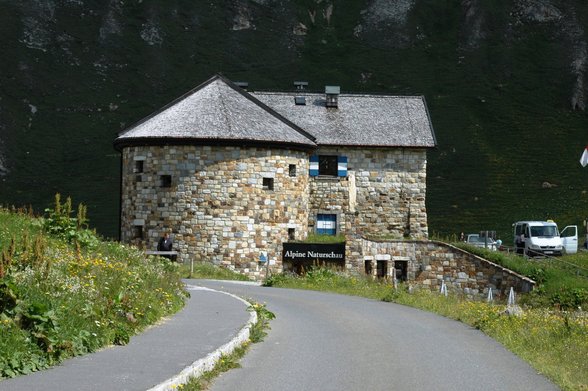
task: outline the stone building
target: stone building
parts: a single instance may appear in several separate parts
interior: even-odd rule
[[[363,271],[361,237],[373,235],[395,238],[426,239],[428,235],[426,207],[426,153],[436,142],[424,98],[340,93],[339,87],[327,86],[324,93],[312,93],[305,90],[290,92],[249,92],[221,76],[217,75],[123,132],[113,143],[122,155],[121,218],[121,240],[153,250],[162,231],[171,232],[181,261],[202,260],[229,267],[254,278],[262,278],[266,270],[258,260],[267,257],[271,262],[273,271],[283,271],[282,242],[304,240],[310,232],[345,235],[347,245],[346,268]]]

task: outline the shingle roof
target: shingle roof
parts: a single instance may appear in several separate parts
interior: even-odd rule
[[[115,147],[140,143],[205,141],[210,143],[221,142],[244,143],[260,143],[283,144],[295,147],[315,148],[314,137],[269,108],[252,96],[248,94],[220,75],[217,75],[121,133],[115,141]]]
[[[116,149],[128,145],[182,143],[253,145],[282,145],[295,148],[310,149],[320,145],[378,147],[435,147],[436,140],[424,98],[419,96],[410,97],[400,96],[357,94],[338,94],[338,108],[326,108],[326,95],[301,91],[288,93],[262,92],[248,93],[220,75],[217,75],[121,133],[114,143]],[[295,97],[305,96],[306,105],[295,104]]]
[[[316,137],[316,143],[320,145],[334,145],[386,147],[434,147],[436,143],[435,135],[429,116],[424,97],[416,96],[412,97],[381,95],[341,94],[338,98],[338,108],[325,108],[325,94],[306,93],[299,91],[290,93],[256,92],[252,94],[267,105]],[[295,96],[306,96],[306,105],[295,105]]]

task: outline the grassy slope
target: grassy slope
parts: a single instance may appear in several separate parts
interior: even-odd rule
[[[42,223],[23,214],[9,213],[0,207],[0,378],[30,373],[56,364],[70,357],[85,354],[113,344],[126,344],[130,337],[162,318],[178,311],[183,305],[185,294],[177,265],[162,259],[146,258],[141,251],[111,242],[95,242],[92,248],[82,248],[79,252],[64,240],[48,236],[41,231]]]
[[[579,222],[588,215],[586,203],[588,173],[577,164],[586,140],[587,114],[568,110],[573,80],[569,73],[569,43],[556,32],[557,26],[531,24],[509,28],[511,2],[501,1],[482,6],[487,36],[477,48],[463,48],[462,10],[458,2],[417,1],[404,30],[384,26],[380,32],[368,31],[359,39],[352,35],[368,2],[347,0],[336,3],[330,25],[320,16],[326,4],[308,0],[247,4],[256,29],[232,31],[233,16],[241,9],[238,2],[207,4],[177,0],[124,5],[119,13],[125,21],[119,32],[100,38],[99,33],[109,9],[104,5],[87,5],[83,18],[74,3],[56,8],[56,22],[42,24],[51,33],[47,51],[28,49],[22,44],[23,18],[34,12],[13,4],[0,3],[0,32],[7,45],[7,57],[0,66],[0,82],[4,91],[0,105],[0,127],[13,172],[0,186],[0,201],[44,208],[57,190],[87,204],[94,224],[105,235],[116,236],[118,220],[118,154],[110,148],[117,131],[165,104],[218,71],[235,80],[248,80],[255,89],[289,89],[293,80],[308,80],[312,89],[319,90],[326,84],[341,84],[343,91],[366,91],[399,94],[424,94],[427,100],[440,146],[428,154],[428,212],[431,232],[446,234],[484,229],[497,230],[508,244],[510,224],[519,219],[555,219],[560,225]],[[162,44],[149,45],[140,38],[141,28],[155,19],[165,39]],[[588,5],[573,1],[580,24],[587,25]],[[306,37],[294,36],[291,27],[298,20],[310,27]],[[410,38],[404,46],[393,43],[394,34],[404,34]],[[313,26],[307,10],[317,9],[317,19]],[[541,189],[544,181],[558,185],[552,189]],[[29,104],[35,105],[39,111],[32,115]]]

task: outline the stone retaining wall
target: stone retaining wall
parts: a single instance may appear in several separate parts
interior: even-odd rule
[[[487,260],[445,243],[430,241],[374,241],[362,239],[362,257],[374,263],[372,269],[375,275],[377,260],[388,262],[390,276],[392,276],[395,262],[406,262],[408,283],[414,286],[424,287],[433,290],[439,290],[443,280],[450,291],[460,292],[471,298],[487,298],[489,288],[493,290],[494,297],[507,297],[511,287],[517,292],[530,292],[536,283],[528,278]]]

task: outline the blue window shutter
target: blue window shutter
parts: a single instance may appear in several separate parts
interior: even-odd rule
[[[338,176],[341,177],[347,177],[348,160],[346,156],[338,156]]]
[[[311,156],[310,157],[310,162],[309,175],[312,176],[318,176],[319,174],[319,159],[318,155],[313,155]]]

